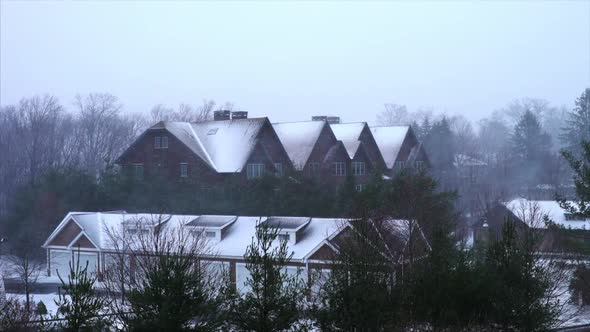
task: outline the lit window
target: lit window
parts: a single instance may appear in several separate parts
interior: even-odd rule
[[[356,176],[365,175],[365,162],[352,162],[352,174]]]
[[[275,176],[279,176],[277,177],[283,176],[283,164],[281,163],[274,163],[275,172]]]
[[[333,163],[332,164],[332,175],[337,176],[345,176],[346,174],[346,170],[345,163],[343,162],[335,162]]]
[[[289,235],[287,234],[279,234],[278,237],[279,241],[284,242],[288,242],[289,240]]]
[[[310,163],[309,164],[309,170],[311,175],[318,175],[320,172],[320,163],[314,162]]]
[[[143,179],[144,173],[144,169],[143,164],[134,164],[133,167],[133,172],[135,179],[139,180]]]
[[[262,177],[264,173],[264,164],[248,164],[247,167],[247,178],[249,179],[253,179]]]
[[[180,163],[180,177],[184,178],[188,177],[188,163]]]
[[[155,139],[154,144],[154,148],[156,149],[160,149],[161,147],[161,137],[159,136],[157,136],[153,139]]]
[[[162,138],[161,136],[161,148],[163,149],[167,149],[168,147],[168,138],[167,136],[163,136]]]

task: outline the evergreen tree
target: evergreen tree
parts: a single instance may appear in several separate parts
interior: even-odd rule
[[[511,329],[521,331],[537,331],[550,329],[557,321],[560,313],[561,305],[551,292],[555,290],[556,275],[550,263],[541,261],[536,252],[539,239],[538,235],[533,229],[525,228],[517,228],[513,220],[507,220],[503,225],[501,237],[491,242],[485,256],[485,270],[486,281],[491,293],[488,299],[491,304],[488,313],[490,321],[499,325],[505,330]]]
[[[97,279],[88,272],[88,261],[83,268],[80,265],[80,253],[78,250],[77,255],[76,264],[70,262],[70,273],[66,282],[58,272],[58,276],[61,282],[61,286],[59,290],[58,298],[55,302],[58,308],[58,311],[54,318],[64,319],[58,323],[59,330],[76,332],[83,331],[93,331],[100,328],[105,321],[98,316],[102,314],[108,303],[106,299],[98,295],[94,286]]]
[[[337,242],[338,252],[333,259],[330,273],[326,281],[324,276],[319,276],[318,282],[323,284],[318,294],[314,294],[319,298],[314,311],[318,323],[323,331],[377,331],[390,330],[398,323],[395,318],[398,310],[398,301],[397,290],[394,286],[395,274],[395,259],[386,255],[388,251],[374,224],[369,219],[351,221],[355,230],[346,230],[347,234]]]
[[[288,241],[281,240],[277,244],[278,230],[263,224],[257,225],[256,236],[248,247],[245,255],[246,267],[250,274],[246,281],[245,286],[248,290],[243,294],[238,294],[234,300],[231,311],[232,315],[231,320],[235,328],[239,331],[271,332],[288,330],[301,318],[302,304],[305,294],[305,285],[299,274],[291,275],[287,273],[286,268],[290,262],[293,254],[288,254]]]
[[[534,113],[529,110],[527,110],[520,118],[514,129],[511,139],[513,153],[517,157],[519,161],[539,161],[545,153],[550,150],[551,143],[550,136],[543,131],[540,123]]]
[[[581,146],[582,141],[590,142],[590,88],[586,88],[579,98],[576,99],[573,111],[568,113],[568,118],[566,121],[566,126],[560,136],[560,139],[566,150],[570,151],[575,156],[581,156],[583,153]]]
[[[424,139],[424,145],[434,168],[443,172],[450,170],[453,166],[455,152],[454,136],[447,118],[443,116],[442,120],[435,122],[430,129]]]
[[[199,256],[205,253],[207,243],[203,237],[181,228],[177,230],[165,230],[150,234],[140,234],[130,241],[138,248],[131,253],[136,264],[136,273],[127,281],[132,289],[128,293],[127,299],[132,315],[121,315],[131,331],[217,331],[224,322],[226,311],[226,296],[229,285],[229,271],[217,271],[210,263],[201,261]],[[161,222],[168,222],[166,216]],[[146,257],[145,252],[152,253]]]
[[[561,207],[567,210],[571,213],[581,215],[587,218],[590,218],[590,141],[581,142],[582,150],[582,159],[577,159],[572,152],[566,151],[562,151],[562,154],[570,165],[574,172],[574,176],[573,177],[577,199],[575,203],[572,203],[564,198],[559,198],[559,200]]]

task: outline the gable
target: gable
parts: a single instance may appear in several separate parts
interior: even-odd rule
[[[363,144],[366,151],[370,159],[373,163],[376,168],[385,168],[385,162],[380,152],[376,142],[373,136],[369,127],[365,126],[359,138],[359,139]]]
[[[61,246],[67,246],[79,235],[82,230],[71,218],[67,223],[53,239],[48,245]]]
[[[309,257],[309,260],[313,260],[326,261],[333,260],[336,254],[337,254],[332,247],[331,247],[327,244],[323,244],[314,254]]]
[[[277,123],[273,125],[274,130],[293,165],[298,170],[302,170],[317,151],[318,142],[322,140],[325,135],[327,125],[326,122],[314,121],[305,121],[301,122]]]
[[[96,249],[96,248],[87,237],[84,234],[80,236],[80,237],[73,245],[72,243],[72,247],[87,248],[91,248]]]

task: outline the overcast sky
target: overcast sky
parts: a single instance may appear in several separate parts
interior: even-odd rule
[[[452,3],[376,2],[270,3],[265,1],[248,3],[180,2],[2,2],[0,6],[0,105],[16,103],[21,97],[47,93],[55,95],[69,108],[76,93],[109,92],[119,97],[127,111],[148,112],[156,104],[176,105],[181,102],[199,104],[206,98],[221,102],[230,101],[253,116],[269,116],[272,121],[306,120],[313,114],[340,115],[344,121],[372,121],[388,102],[406,104],[411,110],[423,106],[476,119],[486,115],[515,98],[536,97],[547,99],[554,105],[573,105],[574,100],[590,83],[590,1],[566,2],[456,2]]]

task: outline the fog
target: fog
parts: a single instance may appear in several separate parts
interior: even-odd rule
[[[105,92],[117,96],[123,104],[123,111],[148,113],[156,103],[175,106],[181,103],[199,104],[205,99],[233,103],[236,108],[249,111],[252,116],[268,116],[274,121],[303,120],[314,114],[340,115],[344,121],[374,121],[386,103],[404,104],[412,111],[429,106],[435,113],[462,114],[475,121],[517,99],[526,97],[547,99],[552,105],[572,107],[575,99],[590,82],[590,2],[576,2],[466,3],[319,3],[143,3],[1,2],[0,7],[0,105],[16,104],[22,97],[48,93],[57,96],[63,105],[70,106],[76,93]]]

